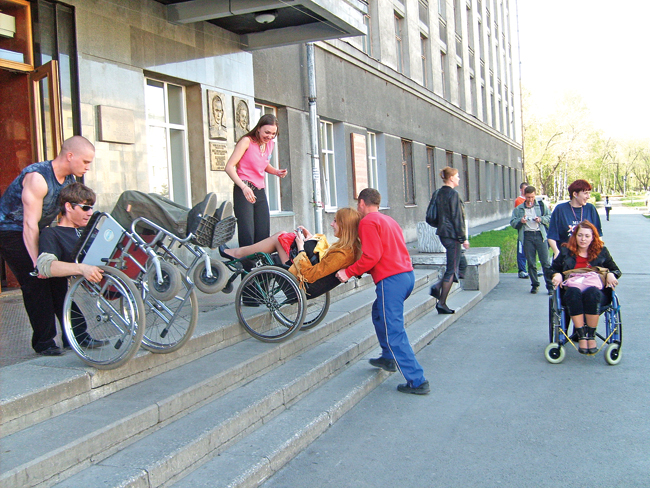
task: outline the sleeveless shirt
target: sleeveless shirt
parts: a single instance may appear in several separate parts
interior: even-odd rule
[[[22,200],[23,180],[27,174],[36,172],[42,175],[46,182],[48,190],[43,202],[42,215],[37,227],[41,230],[52,222],[58,214],[60,210],[58,199],[61,189],[75,181],[74,175],[67,175],[63,183],[59,183],[56,177],[50,160],[42,162],[34,163],[26,167],[10,185],[0,198],[0,231],[23,231],[23,204]]]
[[[263,154],[259,145],[251,140],[248,148],[241,158],[237,167],[237,175],[243,180],[247,180],[254,184],[257,188],[261,189],[265,187],[264,175],[266,167],[268,166],[273,150],[275,142],[273,140],[268,143]]]

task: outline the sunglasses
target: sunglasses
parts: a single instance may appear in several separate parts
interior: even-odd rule
[[[70,204],[74,207],[77,206],[81,208],[84,212],[86,212],[90,210],[93,210],[94,207],[90,205],[81,204],[77,203],[72,203]]]

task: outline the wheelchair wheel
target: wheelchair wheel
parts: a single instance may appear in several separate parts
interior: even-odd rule
[[[566,353],[565,348],[557,343],[550,343],[546,348],[544,354],[547,361],[553,364],[557,364],[561,363],[564,359]]]
[[[154,353],[169,353],[177,350],[181,347],[191,338],[196,326],[198,317],[198,302],[195,291],[185,282],[179,294],[168,300],[159,300],[154,294],[145,292],[144,302],[146,313],[146,327],[142,342],[142,347]]]
[[[146,274],[146,278],[149,292],[159,300],[164,301],[170,300],[179,293],[182,285],[182,277],[180,271],[171,262],[159,260],[163,282],[158,284],[156,269],[152,262]]]
[[[289,337],[302,326],[306,310],[306,298],[297,281],[288,271],[278,267],[266,266],[255,269],[243,277],[236,294],[235,307],[240,322],[247,332],[259,340],[266,342],[279,342]]]
[[[227,284],[230,274],[228,269],[223,262],[212,259],[210,259],[212,277],[207,277],[205,262],[201,261],[195,268],[192,276],[196,287],[205,294],[213,294],[222,291]]]
[[[605,359],[608,364],[612,365],[616,365],[620,362],[621,358],[621,352],[619,343],[612,343],[607,346],[605,352]]]
[[[86,363],[99,369],[114,369],[129,361],[136,353],[140,345],[144,331],[145,309],[138,291],[130,278],[115,268],[102,266],[104,277],[100,283],[93,283],[82,277],[73,278],[64,302],[64,330],[73,351]]]
[[[330,306],[330,293],[329,292],[312,299],[307,299],[306,304],[306,311],[305,316],[301,330],[307,330],[312,328],[319,324],[325,318]]]

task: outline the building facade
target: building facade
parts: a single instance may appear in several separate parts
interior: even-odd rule
[[[370,0],[362,2],[367,35],[315,43],[315,77],[318,121],[321,202],[325,215],[325,229],[337,207],[355,204],[356,192],[366,186],[376,187],[383,194],[382,207],[402,225],[407,241],[417,240],[416,223],[422,221],[432,192],[442,184],[438,172],[446,165],[459,169],[461,180],[460,191],[471,226],[509,217],[522,175],[520,102],[514,3],[509,0]],[[254,51],[255,99],[277,111],[282,124],[279,145],[281,164],[288,166],[292,177],[281,194],[280,207],[299,215],[301,221],[310,222],[313,203],[310,134],[307,48],[303,44]]]
[[[232,198],[232,183],[222,169],[238,138],[264,113],[276,113],[281,125],[272,164],[290,170],[286,179],[269,178],[267,188],[272,214],[272,230],[295,228],[298,223],[316,229],[319,218],[326,233],[336,208],[355,204],[356,192],[368,185],[380,189],[386,211],[402,224],[407,240],[415,240],[415,223],[422,220],[430,195],[441,182],[435,174],[446,164],[460,169],[462,193],[470,222],[478,224],[508,215],[521,173],[520,114],[512,0],[337,0],[255,0],[67,0],[0,0],[0,11],[15,19],[15,33],[0,33],[0,192],[30,163],[55,157],[64,139],[80,133],[96,145],[96,158],[84,182],[98,192],[98,209],[109,211],[126,188],[159,193],[189,207],[214,190],[220,200]],[[317,119],[309,119],[309,81],[315,82]],[[307,42],[314,43],[313,70],[308,70]]]

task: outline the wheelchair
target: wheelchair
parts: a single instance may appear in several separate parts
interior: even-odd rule
[[[562,306],[560,292],[559,286],[549,298],[549,343],[544,352],[546,360],[553,364],[560,364],[566,356],[565,345],[569,342],[577,351],[577,346],[572,336],[568,334],[569,326],[571,321],[567,308]],[[622,335],[622,325],[619,299],[613,289],[607,289],[611,291],[611,302],[600,310],[600,315],[604,315],[605,321],[605,332],[603,336],[596,330],[596,338],[600,339],[602,343],[594,355],[604,349],[604,356],[607,363],[614,366],[619,363],[621,359]],[[606,289],[603,293],[610,293]]]
[[[223,289],[223,293],[231,293],[234,289],[233,282],[239,275],[242,279],[235,296],[235,307],[238,319],[243,328],[253,337],[263,342],[275,343],[285,340],[298,331],[311,329],[323,320],[330,307],[330,290],[339,283],[333,275],[324,289],[312,294],[308,297],[306,293],[300,286],[296,277],[288,271],[288,267],[279,261],[278,255],[259,252],[243,258],[229,260],[223,263],[232,273]]]
[[[102,281],[94,284],[82,276],[72,278],[64,304],[64,329],[73,350],[84,362],[99,369],[114,369],[126,363],[135,355],[140,345],[154,353],[168,353],[178,350],[190,339],[196,326],[198,315],[198,305],[195,287],[207,294],[222,291],[228,280],[228,270],[222,262],[210,258],[202,247],[215,247],[230,240],[234,234],[236,219],[232,216],[218,222],[212,216],[204,216],[195,234],[182,238],[143,217],[135,218],[128,232],[107,213],[96,212],[89,222],[77,245],[76,262],[99,266],[104,272]],[[74,330],[84,326],[91,337],[104,343],[98,347],[87,347],[83,340],[78,340]],[[176,249],[183,249],[190,258],[186,263]]]

